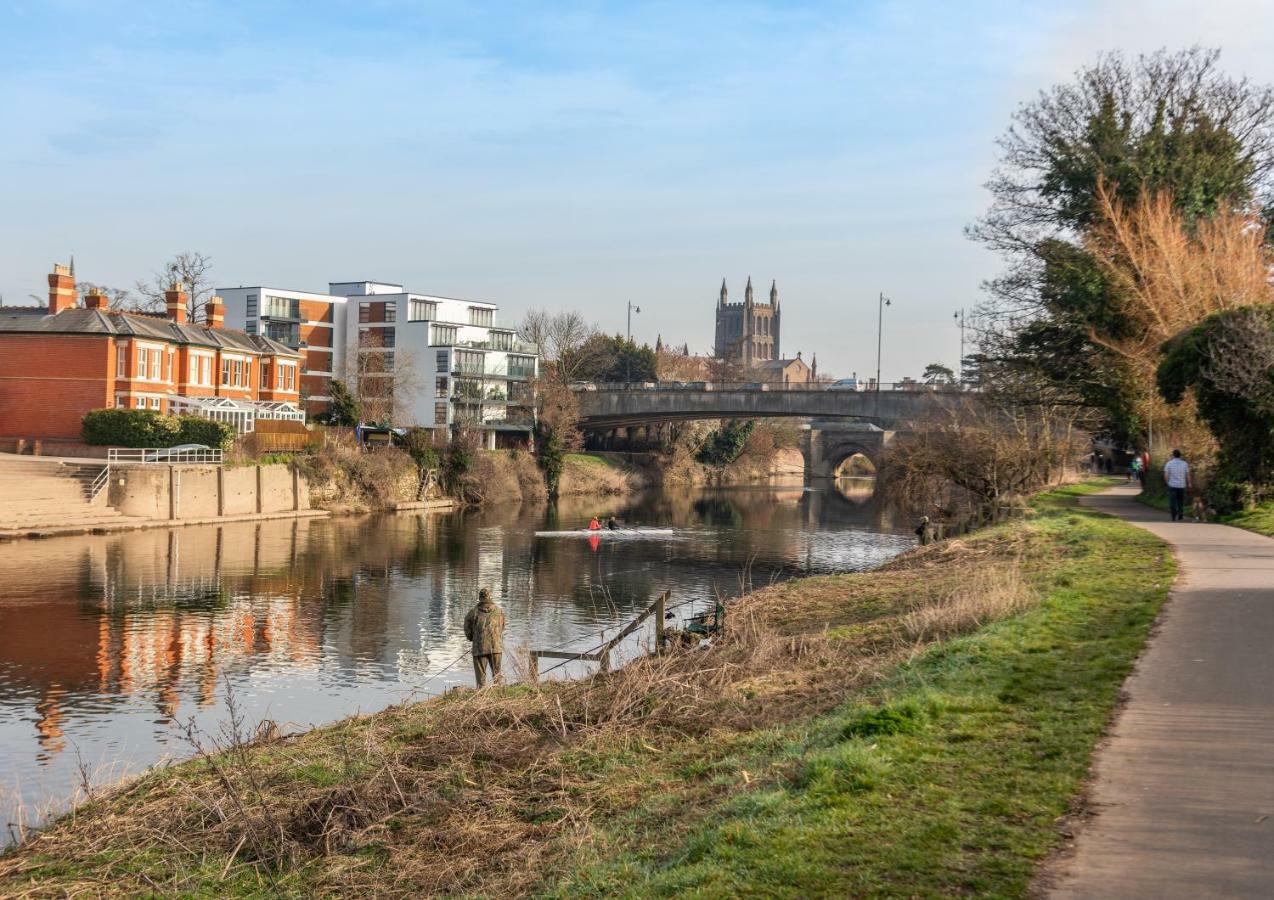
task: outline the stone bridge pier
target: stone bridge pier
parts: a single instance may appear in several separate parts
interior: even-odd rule
[[[809,480],[835,477],[837,468],[847,459],[857,454],[862,455],[878,470],[886,450],[892,443],[896,432],[883,430],[876,426],[860,422],[836,421],[812,421],[804,435],[802,450],[805,462],[805,478]]]

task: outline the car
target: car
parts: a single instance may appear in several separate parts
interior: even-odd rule
[[[861,383],[858,379],[852,378],[840,379],[828,385],[827,390],[835,390],[856,391],[860,390]]]

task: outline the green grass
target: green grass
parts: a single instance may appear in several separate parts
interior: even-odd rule
[[[624,466],[622,461],[589,453],[572,453],[565,456],[566,462],[587,468],[596,468],[622,470]]]
[[[1073,505],[1075,497],[1103,486],[1066,488],[1037,499],[1035,524],[1059,547],[1058,565],[1042,565],[1031,576],[1046,598],[1028,613],[929,650],[869,693],[813,720],[749,735],[732,746],[713,768],[740,787],[743,772],[752,773],[753,786],[733,791],[691,826],[658,814],[658,800],[611,825],[605,850],[546,888],[554,895],[699,896],[948,896],[956,894],[1023,896],[1038,864],[1057,844],[1057,822],[1077,796],[1118,695],[1173,579],[1173,566],[1163,544],[1147,533]]]
[[[1269,537],[1274,537],[1274,502],[1265,502],[1249,510],[1228,516],[1224,519],[1225,523],[1250,530]]]

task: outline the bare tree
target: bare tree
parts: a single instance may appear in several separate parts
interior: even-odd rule
[[[178,284],[188,297],[187,317],[191,322],[203,321],[205,304],[213,296],[214,286],[210,277],[211,269],[211,257],[198,252],[183,252],[168,260],[159,271],[155,272],[150,281],[139,280],[135,285],[140,298],[132,302],[131,308],[147,312],[159,312],[165,309],[165,293],[174,284]]]
[[[349,356],[343,368],[342,379],[358,401],[364,422],[386,422],[397,425],[407,423],[415,400],[426,386],[416,354],[412,350],[399,348],[391,351],[381,349],[380,329],[371,329],[363,333],[363,344]]]
[[[111,308],[118,309],[126,309],[135,308],[135,299],[129,289],[112,287],[104,284],[82,281],[76,285],[81,297],[96,293],[106,297]]]
[[[580,313],[573,311],[556,313],[534,310],[527,313],[519,330],[523,337],[538,344],[541,358],[554,364],[552,371],[554,376],[565,384],[578,379],[581,373],[596,368],[605,349],[601,342],[590,340],[598,334],[596,326],[587,322]]]

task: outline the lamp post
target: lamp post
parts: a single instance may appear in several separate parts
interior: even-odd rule
[[[957,321],[960,331],[960,350],[959,363],[958,382],[963,388],[964,376],[965,344],[965,310],[962,308],[953,314],[953,319]]]
[[[627,301],[627,329],[626,340],[630,345],[632,341],[631,334],[631,320],[634,312],[641,314],[640,306],[634,305],[631,301]],[[625,356],[626,384],[631,383],[631,356],[626,347]]]
[[[882,293],[879,294],[878,313],[878,348],[876,378],[876,390],[878,395],[881,389],[881,360],[883,340],[883,307],[891,305],[891,300]]]

